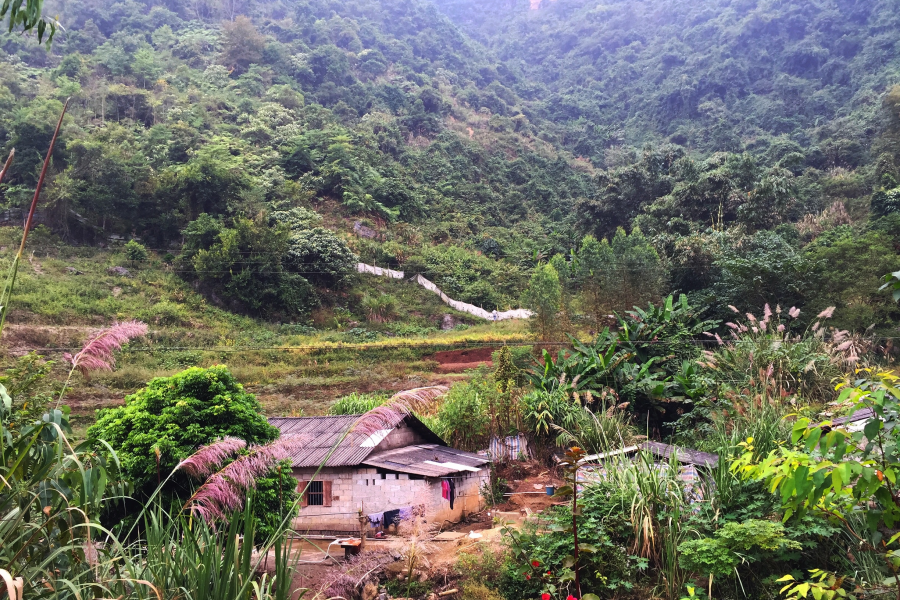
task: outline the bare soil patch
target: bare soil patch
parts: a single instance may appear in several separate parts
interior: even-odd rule
[[[476,368],[482,365],[493,366],[492,355],[494,348],[480,348],[438,352],[425,358],[436,361],[438,364],[436,371],[440,373],[457,373]]]

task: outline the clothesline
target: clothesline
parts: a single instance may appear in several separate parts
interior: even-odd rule
[[[369,513],[367,516],[369,523],[377,527],[383,527],[387,526],[416,517],[420,517],[425,516],[425,504],[421,504],[413,506],[408,506],[381,512],[373,513]]]

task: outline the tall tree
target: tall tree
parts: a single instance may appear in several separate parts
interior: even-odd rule
[[[266,44],[266,40],[248,17],[242,15],[237,17],[233,21],[224,23],[222,27],[223,31],[222,40],[223,44],[222,63],[240,73],[245,72],[251,64],[259,64],[262,59],[262,54]]]
[[[543,341],[551,340],[555,335],[561,306],[562,290],[559,275],[552,264],[546,264],[537,267],[532,276],[524,298],[526,304],[533,312],[532,325]]]

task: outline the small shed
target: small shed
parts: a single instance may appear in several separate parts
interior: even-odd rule
[[[625,456],[631,459],[641,451],[649,453],[658,459],[655,463],[659,469],[669,469],[668,464],[673,456],[678,463],[677,468],[678,478],[683,482],[686,499],[692,504],[703,500],[704,494],[702,480],[709,478],[709,470],[717,467],[719,459],[718,455],[652,441],[646,441],[639,444],[604,453],[585,456],[580,463],[583,467],[578,473],[578,482],[585,484],[601,482],[607,478],[607,468],[606,460],[618,456]]]
[[[631,456],[642,450],[650,453],[659,458],[669,460],[674,452],[677,461],[682,464],[711,468],[717,467],[718,461],[718,455],[713,454],[653,441],[646,441],[639,444],[604,453],[586,456],[581,460],[582,464],[600,461],[619,455]]]
[[[403,519],[417,517],[436,524],[458,520],[465,514],[481,510],[483,503],[480,493],[483,484],[489,482],[490,458],[452,448],[416,417],[407,415],[393,426],[372,433],[352,431],[360,415],[336,416],[269,419],[270,424],[279,428],[283,435],[301,435],[308,441],[290,457],[294,476],[298,482],[298,490],[306,490],[294,528],[311,535],[345,535],[359,533],[359,509],[367,515],[372,529],[384,529]]]

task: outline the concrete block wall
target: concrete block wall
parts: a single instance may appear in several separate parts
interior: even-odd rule
[[[410,475],[389,473],[382,476],[376,469],[366,468],[337,467],[322,469],[316,476],[317,480],[332,481],[332,506],[308,506],[300,509],[299,515],[294,521],[294,529],[298,531],[317,530],[358,531],[358,513],[361,503],[366,515],[409,506],[424,504],[428,522],[441,523],[445,520],[458,521],[464,513],[476,512],[482,508],[483,504],[480,494],[481,483],[489,480],[489,469],[484,469],[477,473],[456,474],[456,497],[453,510],[449,509],[449,502],[441,497],[441,480],[432,478],[424,479],[410,479]],[[315,468],[303,469],[294,469],[294,477],[299,481],[309,481],[317,473]]]

